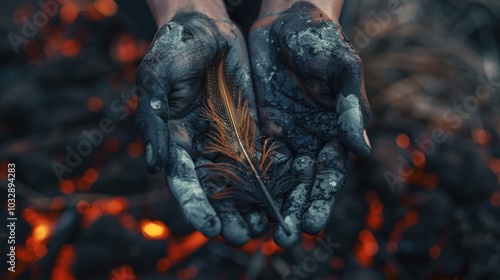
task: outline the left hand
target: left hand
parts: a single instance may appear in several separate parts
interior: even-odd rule
[[[346,177],[348,150],[365,157],[371,152],[365,129],[369,111],[369,107],[365,91],[363,76],[363,66],[360,58],[349,41],[345,36],[337,20],[328,17],[326,13],[309,3],[299,3],[278,15],[273,15],[259,19],[250,30],[249,45],[259,114],[263,133],[268,136],[283,141],[291,151],[294,171],[290,176],[296,176],[301,180],[284,200],[282,214],[292,233],[289,237],[279,225],[274,235],[275,242],[282,247],[288,247],[299,239],[301,233],[316,234],[322,230],[328,221],[336,197],[343,185]]]

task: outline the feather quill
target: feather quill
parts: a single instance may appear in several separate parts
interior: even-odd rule
[[[202,113],[213,125],[213,129],[208,132],[209,142],[206,153],[218,153],[237,162],[238,167],[227,164],[212,164],[211,167],[223,174],[230,181],[235,182],[234,187],[224,190],[218,194],[219,198],[231,195],[234,190],[238,193],[243,193],[247,203],[253,203],[268,206],[279,224],[288,235],[290,231],[273,199],[284,191],[283,184],[273,184],[274,188],[270,192],[264,181],[271,181],[268,172],[273,161],[272,157],[274,148],[266,138],[261,148],[257,150],[256,124],[250,114],[249,103],[240,90],[236,90],[233,83],[228,81],[226,70],[226,59],[229,48],[224,46],[213,64],[208,66],[206,82],[207,95]],[[258,190],[254,189],[256,184]]]

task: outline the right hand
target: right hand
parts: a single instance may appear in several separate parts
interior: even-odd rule
[[[180,204],[186,218],[194,227],[208,237],[220,235],[234,245],[241,245],[250,239],[249,225],[252,229],[252,223],[246,221],[238,211],[226,211],[234,208],[230,201],[216,201],[211,204],[207,198],[225,186],[202,186],[195,170],[195,162],[207,162],[207,157],[204,153],[207,137],[203,135],[210,129],[209,120],[203,120],[201,110],[205,93],[205,81],[207,63],[213,60],[214,56],[227,44],[229,48],[227,60],[227,72],[249,100],[253,111],[255,110],[249,64],[244,38],[235,24],[228,20],[213,20],[200,13],[179,13],[160,27],[147,53],[144,57],[137,71],[137,80],[139,101],[136,125],[145,145],[148,172],[156,173],[163,169],[170,189]]]

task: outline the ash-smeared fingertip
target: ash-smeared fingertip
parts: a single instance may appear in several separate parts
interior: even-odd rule
[[[219,235],[221,231],[221,222],[213,208],[209,205],[207,205],[207,202],[202,200],[197,200],[188,203],[182,206],[183,212],[190,224],[204,235],[209,238],[213,238]]]
[[[273,238],[275,243],[280,247],[285,249],[290,247],[298,241],[300,237],[301,231],[299,222],[295,215],[285,216],[284,221],[288,226],[291,232],[290,236],[285,232],[281,226],[277,225],[277,227]]]
[[[351,151],[357,155],[362,157],[366,157],[370,155],[371,153],[371,147],[365,136],[366,135],[351,135],[350,137],[348,136],[344,141],[344,143],[347,147],[349,151]]]
[[[302,226],[302,230],[306,233],[310,235],[317,235],[320,231],[324,229],[329,220],[332,206],[332,203],[324,200],[317,200],[312,202],[310,206],[305,213],[303,217]]]
[[[199,231],[208,238],[214,238],[218,236],[221,232],[221,226],[220,219],[215,216],[211,216],[213,217],[208,218],[206,222],[206,226],[204,226],[200,227]]]

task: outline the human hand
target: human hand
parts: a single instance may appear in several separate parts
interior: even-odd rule
[[[202,117],[202,105],[206,92],[204,88],[208,62],[212,61],[222,48],[228,45],[227,68],[237,86],[249,100],[251,109],[255,110],[246,45],[238,28],[228,19],[212,19],[201,13],[190,12],[178,13],[166,23],[160,27],[149,49],[137,71],[137,79],[139,102],[136,120],[137,127],[145,145],[148,170],[154,174],[163,169],[170,189],[180,204],[185,216],[194,227],[208,237],[214,237],[220,234],[233,245],[240,245],[246,242],[250,237],[248,225],[238,211],[223,211],[228,208],[234,208],[230,201],[217,201],[210,204],[207,198],[225,186],[210,187],[202,186],[195,168],[195,164],[210,162],[216,158],[206,154],[207,140],[206,134],[210,128],[209,121]]]
[[[336,196],[342,187],[346,178],[348,150],[365,157],[370,154],[370,147],[365,128],[369,112],[369,107],[365,92],[361,59],[343,33],[339,23],[314,5],[307,3],[299,3],[282,12],[262,17],[253,24],[249,39],[249,44],[254,82],[256,88],[258,109],[263,133],[268,136],[283,141],[291,152],[293,172],[288,176],[296,176],[300,181],[285,198],[282,210],[283,217],[292,231],[292,235],[286,235],[281,227],[277,228],[274,235],[275,242],[282,247],[287,247],[297,241],[301,233],[316,234],[322,230],[328,221]]]

